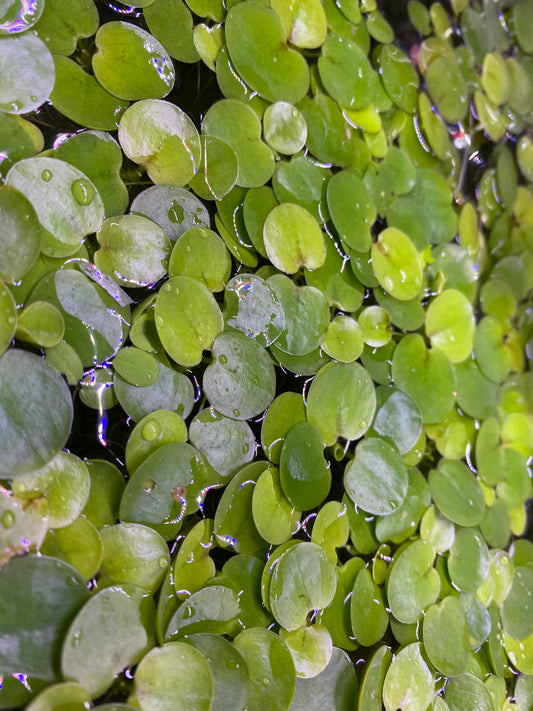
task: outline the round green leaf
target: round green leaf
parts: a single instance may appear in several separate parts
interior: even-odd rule
[[[307,423],[296,424],[287,434],[281,450],[280,461],[280,480],[283,491],[287,498],[297,510],[311,510],[323,502],[329,492],[331,484],[331,472],[328,464],[324,458],[322,436],[320,432],[314,425]]]
[[[276,378],[273,364],[265,350],[252,339],[239,332],[227,331],[216,338],[212,349],[213,361],[204,372],[203,387],[206,395],[212,406],[222,414],[237,419],[247,419],[258,416],[271,404],[275,394]]]
[[[107,461],[98,459],[91,459],[86,462],[89,471],[90,481],[90,488],[89,497],[82,513],[97,528],[114,523],[118,518],[119,503],[125,484],[124,477],[117,467]]]
[[[290,392],[284,392],[275,398],[267,410],[261,428],[261,442],[264,453],[273,464],[279,464],[280,455],[284,439],[287,434],[293,426],[306,421],[305,403],[301,394]]]
[[[482,489],[473,472],[462,462],[442,459],[437,467],[429,473],[428,481],[432,497],[437,507],[445,516],[458,525],[469,526],[475,526],[481,522],[485,508],[485,503]]]
[[[131,205],[131,212],[142,214],[160,225],[171,241],[175,241],[185,232],[194,227],[209,227],[210,220],[208,210],[198,198],[190,191],[174,185],[154,185],[139,193],[134,199]]]
[[[31,343],[35,345],[47,348],[57,345],[61,340],[64,334],[65,327],[64,320],[59,310],[55,306],[44,301],[36,301],[27,306],[19,313],[16,326],[17,332],[17,337],[24,341]]]
[[[371,238],[370,229],[376,218],[376,209],[372,198],[362,179],[353,172],[346,170],[335,174],[328,183],[327,190],[327,202],[331,217],[339,236],[344,244],[358,252],[367,252],[371,246]]]
[[[409,113],[413,113],[417,105],[418,91],[418,77],[413,65],[405,53],[398,47],[393,44],[383,46],[379,55],[380,72],[385,90],[393,102],[401,109]]]
[[[280,17],[271,9],[257,2],[239,3],[230,9],[225,24],[225,34],[229,55],[239,74],[246,83],[261,96],[272,102],[283,101],[295,104],[306,94],[309,86],[309,71],[305,59],[296,51],[288,46],[286,34]]]
[[[213,700],[213,708],[218,708],[222,711],[240,711],[246,704],[249,692],[249,675],[245,660],[235,646],[224,637],[206,633],[198,633],[187,636],[187,641],[202,653],[208,660],[214,681],[215,694]]]
[[[31,555],[14,558],[0,570],[0,592],[3,602],[0,613],[0,629],[3,639],[12,641],[0,649],[0,663],[4,674],[22,674],[47,681],[56,681],[59,677],[59,654],[61,642],[73,617],[89,597],[84,579],[73,567],[62,561],[52,557]]]
[[[489,571],[489,555],[487,545],[479,533],[472,529],[466,528],[457,530],[452,544],[448,561],[448,570],[450,578],[455,587],[461,590],[476,590],[484,581]]]
[[[146,526],[134,523],[119,523],[114,525],[105,527],[100,531],[103,547],[103,556],[100,571],[102,577],[109,585],[130,583],[152,593],[158,589],[170,564],[170,556],[165,542],[157,532]],[[147,643],[145,638],[143,646]]]
[[[423,338],[418,334],[407,334],[394,349],[392,361],[392,373],[395,384],[409,395],[419,407],[424,423],[439,422],[450,412],[454,404],[455,376],[453,366],[445,355],[439,351],[426,349]]]
[[[456,123],[464,118],[468,109],[468,97],[466,84],[458,65],[444,56],[438,56],[430,62],[425,76],[428,93],[432,100],[436,104],[443,119],[449,123]]]
[[[339,362],[352,362],[360,356],[363,350],[364,344],[361,330],[358,323],[352,317],[340,315],[335,317],[330,323],[325,339],[321,345],[322,348],[326,353]]]
[[[346,491],[355,504],[363,510],[372,514],[387,515],[396,510],[403,502],[407,494],[408,482],[408,475],[407,468],[400,456],[398,450],[381,437],[371,437],[359,443],[356,448],[355,456],[346,467],[344,475],[344,483]]]
[[[240,420],[231,419],[220,414],[213,408],[206,408],[198,413],[189,425],[189,435],[191,443],[197,448],[204,453],[211,466],[223,477],[228,477],[241,466],[252,460],[254,456],[256,443],[253,433],[247,422]]]
[[[187,417],[193,408],[194,396],[193,386],[190,380],[185,374],[159,363],[159,370],[156,382],[150,385],[140,387],[129,383],[115,374],[114,381],[114,387],[115,393],[122,407],[133,420],[138,422],[148,415],[159,410],[172,410],[182,417]]]
[[[441,586],[439,574],[433,567],[435,555],[432,545],[422,540],[416,540],[403,549],[396,559],[390,571],[387,583],[387,596],[391,612],[398,621],[409,624],[417,621],[421,612],[437,600]]]
[[[263,126],[266,142],[276,151],[286,155],[291,155],[299,152],[304,147],[307,136],[307,129],[305,120],[300,112],[293,105],[286,102],[278,102],[268,106],[263,117]]]
[[[377,390],[378,403],[375,417],[371,428],[380,436],[389,440],[395,445],[401,455],[406,454],[416,443],[422,431],[422,420],[420,411],[410,396],[403,391],[382,387]]]
[[[297,677],[296,690],[289,711],[306,711],[316,705],[324,711],[348,711],[352,708],[354,699],[357,693],[357,679],[353,665],[349,657],[345,651],[333,646],[330,659],[326,667],[317,675],[310,678]]]
[[[435,686],[433,675],[421,654],[421,645],[416,642],[405,647],[394,657],[386,675],[383,685],[383,700],[386,711],[395,711],[399,708],[403,711],[426,711],[433,697]]]
[[[99,570],[102,557],[102,545],[99,533],[95,526],[83,516],[79,516],[70,524],[60,529],[50,529],[40,548],[40,552],[45,555],[52,555],[65,561],[77,569],[87,581],[93,578]]]
[[[165,641],[171,641],[189,634],[205,632],[205,633],[226,634],[233,636],[240,627],[238,617],[240,609],[237,594],[229,587],[213,584],[192,593],[180,606],[169,621],[165,635]]]
[[[234,643],[238,650],[244,658],[248,666],[250,678],[250,691],[247,704],[249,711],[277,711],[281,708],[288,708],[294,695],[296,680],[296,674],[293,660],[290,652],[279,636],[270,630],[259,627],[247,628],[235,638]]]
[[[259,477],[254,488],[252,499],[252,511],[253,519],[259,533],[265,540],[274,545],[280,545],[290,538],[298,528],[301,512],[290,503],[283,490],[278,469],[274,467],[268,467]]]
[[[26,707],[30,711],[52,711],[67,705],[73,711],[84,711],[90,703],[90,695],[86,688],[76,682],[61,682],[47,687],[37,694]]]
[[[70,256],[78,250],[85,236],[96,231],[100,226],[104,218],[104,208],[102,200],[94,184],[78,169],[61,160],[48,157],[37,157],[21,160],[11,168],[5,182],[19,190],[32,204],[43,229],[41,250],[47,255],[59,257]]]
[[[489,690],[482,681],[472,674],[468,673],[463,674],[450,680],[446,687],[444,698],[449,707],[450,711],[491,711],[494,707],[493,700]]]
[[[320,267],[324,263],[326,252],[322,233],[318,225],[310,213],[301,206],[290,203],[284,203],[273,208],[265,220],[264,229],[264,242],[267,256],[275,267],[288,274],[293,274],[303,267],[311,270]]]
[[[239,553],[262,556],[267,546],[266,540],[262,538],[257,529],[250,513],[256,480],[267,467],[265,462],[253,462],[242,468],[232,479],[224,491],[216,511],[214,521],[214,530],[218,543],[224,547],[229,546]]]
[[[111,131],[116,130],[117,124],[121,115],[130,102],[118,98],[103,87],[92,74],[88,74],[77,62],[65,56],[54,56],[54,62],[56,78],[53,90],[50,95],[50,100],[54,107],[69,119],[87,128]]]
[[[267,283],[272,289],[281,307],[285,317],[285,328],[275,342],[275,346],[285,353],[296,356],[308,354],[312,351],[318,349],[326,334],[329,322],[329,308],[327,299],[317,288],[306,286],[296,286],[293,281],[283,274],[277,274],[267,279]]]
[[[251,107],[238,100],[230,99],[224,99],[213,104],[206,113],[202,123],[202,134],[212,136],[224,142],[234,151],[238,162],[237,185],[244,187],[260,187],[270,179],[274,170],[274,155],[272,151],[261,139],[261,122]]]
[[[382,638],[388,626],[389,618],[380,588],[374,581],[368,568],[364,568],[358,573],[354,583],[350,608],[352,629],[355,638],[361,645],[371,646]]]
[[[276,562],[270,586],[270,607],[278,623],[287,630],[295,630],[304,625],[308,614],[312,610],[325,608],[332,600],[336,589],[337,579],[334,567],[324,550],[319,546],[311,542],[301,542],[287,549]]]
[[[201,146],[199,134],[193,122],[184,111],[172,103],[155,99],[146,99],[134,103],[125,111],[120,120],[118,138],[121,146],[127,157],[145,168],[151,180],[157,184],[170,183],[181,187],[190,181],[199,168],[201,157]],[[169,221],[178,222],[179,210],[174,221],[168,212]]]
[[[224,316],[227,325],[244,333],[261,345],[265,347],[276,341],[285,326],[285,316],[281,305],[269,285],[259,276],[252,274],[239,274],[231,279],[226,285]]]
[[[470,302],[463,293],[455,289],[446,289],[431,302],[426,313],[425,327],[426,333],[430,339],[432,347],[441,350],[452,363],[460,363],[470,356],[472,351],[475,329],[475,322],[473,308]]]
[[[361,364],[355,363],[331,363],[323,366],[313,381],[309,390],[307,406],[307,416],[310,423],[316,426],[321,433],[325,446],[332,446],[340,436],[348,440],[359,439],[370,426],[376,407],[376,397],[373,382]]]
[[[149,219],[139,215],[122,215],[104,220],[96,235],[100,248],[94,252],[94,263],[102,272],[111,276],[117,283],[131,287],[142,287],[153,284],[166,275],[169,255],[171,250],[170,241],[162,229]]]
[[[128,481],[121,500],[120,509],[120,518],[124,521],[132,521],[145,524],[153,527],[165,536],[173,537],[173,533],[178,529],[184,516],[197,510],[200,502],[199,498],[202,491],[208,484],[209,466],[203,454],[186,442],[174,441],[161,445],[141,463]]]
[[[55,72],[53,58],[45,44],[33,31],[19,36],[0,37],[0,73],[3,78],[0,94],[0,110],[12,114],[25,114],[36,110],[49,98],[53,88],[55,79]]]
[[[165,49],[151,34],[137,26],[130,23],[113,21],[101,25],[95,37],[97,51],[93,57],[92,64],[96,78],[105,89],[118,98],[128,100],[151,99],[161,99],[171,91],[175,80],[175,71],[170,57]]]
[[[30,270],[37,260],[40,250],[40,225],[36,214],[29,200],[20,192],[12,187],[2,186],[0,190],[0,208],[2,216],[3,228],[0,237],[0,276],[7,281],[18,281]]]
[[[118,673],[128,666],[136,663],[153,644],[152,631],[154,608],[153,602],[146,592],[134,586],[116,586],[106,588],[98,592],[86,603],[73,620],[63,642],[61,665],[62,673],[65,678],[76,680],[88,690],[92,697],[100,696],[109,688]]]
[[[291,653],[295,666],[298,678],[313,678],[323,671],[330,660],[332,652],[332,643],[331,636],[326,627],[315,624],[290,631],[280,630],[280,635]]]
[[[289,41],[295,46],[303,48],[312,48],[319,47],[326,38],[327,30],[326,16],[320,0],[305,0],[289,5],[280,0],[273,0],[271,6],[282,19]]]
[[[140,662],[135,672],[135,693],[144,711],[187,711],[193,708],[198,711],[210,711],[214,694],[214,680],[206,658],[199,650],[184,642],[172,642],[151,650]]]
[[[136,386],[146,386],[151,384],[156,381],[159,370],[159,365],[157,361],[151,354],[134,347],[126,347],[120,349],[113,360],[113,368],[118,375],[129,383]]]
[[[425,611],[423,623],[423,638],[424,648],[431,662],[439,672],[446,676],[451,677],[459,676],[464,672],[470,652],[469,638],[466,613],[459,599],[453,596],[447,596],[440,602],[432,606]]]
[[[385,291],[395,298],[401,301],[408,301],[415,298],[420,292],[423,281],[423,268],[422,261],[415,247],[407,235],[395,228],[389,227],[382,231],[371,249],[371,255],[374,272],[378,281]]]
[[[322,54],[318,61],[318,68],[321,79],[330,96],[346,109],[361,109],[373,103],[375,96],[377,78],[363,50],[353,39],[331,32],[322,46]]]
[[[500,609],[500,613],[503,629],[510,636],[519,639],[523,639],[533,634],[533,621],[530,609],[530,600],[533,593],[533,572],[530,568],[523,566],[515,568],[513,580],[511,587]]]
[[[36,469],[48,463],[65,444],[69,435],[73,416],[73,409],[69,389],[57,370],[36,355],[16,349],[10,349],[0,357],[0,409],[1,413],[0,442],[1,461],[0,472],[5,476],[9,477]],[[19,403],[25,403],[25,407],[20,410]],[[49,415],[50,411],[54,412],[53,419]]]
[[[209,519],[202,519],[189,532],[181,544],[173,566],[173,586],[179,599],[186,599],[193,593],[201,589],[207,581],[214,577],[216,573],[215,563],[210,556],[210,552],[213,545],[213,521]]]
[[[150,31],[165,48],[171,56],[181,62],[192,63],[198,61],[199,57],[193,41],[193,20],[191,12],[183,0],[158,0],[157,2],[153,2],[143,9],[143,15]]]
[[[155,321],[159,337],[167,353],[179,364],[190,367],[199,364],[203,351],[211,348],[218,334],[222,331],[223,325],[222,314],[214,298],[204,284],[190,276],[177,276],[168,280],[158,293],[155,304]]]

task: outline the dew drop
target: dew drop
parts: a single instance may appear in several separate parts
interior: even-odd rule
[[[239,417],[240,413],[240,411],[236,408],[234,408],[232,412],[235,417]]]
[[[82,640],[82,633],[79,629],[74,632],[71,642],[71,645],[74,647],[78,647]]]
[[[269,686],[270,682],[270,680],[269,679],[265,677],[263,680],[263,685],[266,686],[264,687]]]
[[[363,429],[367,427],[367,423],[366,420],[361,420],[359,423],[359,427]]]
[[[41,179],[46,182],[48,182],[52,179],[53,175],[52,171],[46,169],[42,171],[41,175]]]
[[[227,357],[223,354],[221,355],[220,355],[218,359],[221,364],[224,365],[227,363]]]
[[[155,479],[149,478],[143,482],[143,490],[147,493],[149,493],[153,491],[156,485]]]
[[[226,667],[229,669],[239,669],[240,667],[239,663],[234,660],[227,660],[226,663]]]
[[[163,557],[161,557],[158,562],[159,567],[163,569],[165,569],[167,566],[167,559]]]
[[[14,525],[15,521],[15,515],[12,511],[8,510],[3,513],[1,520],[2,525],[5,529],[9,529],[10,528]]]
[[[161,433],[161,428],[159,423],[155,420],[150,420],[141,428],[141,437],[146,441],[153,441],[160,437]]]
[[[71,186],[71,192],[76,202],[81,206],[87,206],[91,204],[95,196],[95,189],[89,180],[81,178],[74,181]]]
[[[250,448],[248,443],[244,443],[241,449],[243,454],[247,454],[248,453]]]
[[[80,583],[79,583],[78,579],[72,576],[68,578],[67,582],[70,587],[78,587]]]

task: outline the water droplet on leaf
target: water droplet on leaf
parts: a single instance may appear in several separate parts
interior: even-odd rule
[[[161,428],[159,424],[156,420],[149,420],[142,428],[141,433],[141,437],[146,441],[153,441],[157,439],[161,434]]]
[[[8,510],[4,512],[1,518],[2,526],[7,529],[12,527],[14,524],[15,520],[15,516],[13,512]]]
[[[95,196],[95,189],[88,179],[77,179],[72,183],[71,190],[73,197],[80,206],[87,206],[91,204]]]
[[[156,483],[152,478],[148,478],[150,479],[146,479],[143,483],[143,490],[148,493],[149,493],[155,489]]]

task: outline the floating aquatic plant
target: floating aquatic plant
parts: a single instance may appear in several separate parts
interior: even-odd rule
[[[533,6],[529,0],[378,3],[374,0],[141,0],[134,5],[93,0],[6,0],[0,14],[0,708],[171,711],[309,711],[531,711],[533,705],[533,554],[531,518],[533,436],[532,321],[533,265]]]

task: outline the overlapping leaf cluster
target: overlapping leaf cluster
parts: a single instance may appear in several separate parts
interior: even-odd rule
[[[0,18],[0,278],[0,708],[243,710],[529,711],[533,706],[533,545],[527,536],[533,447],[533,382],[530,369],[533,327],[533,10],[530,0],[418,2],[380,7],[373,0],[144,0],[131,8],[83,0],[8,1]],[[217,90],[200,118],[178,94],[188,64]],[[45,101],[69,129],[54,140],[41,133]],[[121,456],[110,437],[109,419],[130,418]],[[92,408],[96,425],[79,444],[69,433]]]

